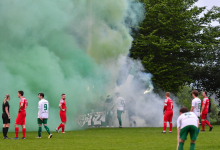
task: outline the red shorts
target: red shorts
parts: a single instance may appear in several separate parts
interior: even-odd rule
[[[61,123],[62,122],[66,122],[67,120],[66,116],[66,112],[61,112],[63,113],[60,112]]]
[[[202,112],[201,119],[206,120],[207,114],[203,114]]]
[[[169,112],[165,112],[164,118],[164,122],[172,122],[173,114],[173,112],[171,111],[167,111]]]
[[[25,125],[26,111],[22,111],[20,112],[19,112],[15,122],[15,124],[20,125]]]

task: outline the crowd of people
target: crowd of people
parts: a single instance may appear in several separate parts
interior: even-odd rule
[[[52,135],[48,126],[47,127],[47,123],[49,116],[49,103],[48,101],[44,99],[44,93],[40,93],[39,92],[38,97],[40,100],[38,103],[38,115],[37,122],[39,127],[38,130],[38,136],[35,138],[41,138],[42,126],[43,123],[44,127],[49,135],[48,138],[52,138]],[[25,139],[26,129],[25,124],[26,114],[26,110],[28,106],[28,104],[27,100],[24,96],[23,97],[24,93],[23,91],[18,91],[18,96],[20,99],[18,114],[14,126],[15,124],[15,133],[16,137],[12,139],[19,139],[18,137],[19,129],[19,125],[21,125],[22,129],[23,136],[22,139]],[[10,104],[9,106],[10,95],[6,93],[4,101],[2,105],[3,113],[2,112],[3,126],[3,130],[2,128],[3,134],[3,139],[9,139],[8,135],[7,137],[8,130],[10,126],[10,121],[11,117],[9,112]],[[66,111],[67,109],[65,100],[67,95],[63,94],[61,96],[60,104],[59,102],[60,113],[61,123],[56,130],[58,133],[59,131],[59,129],[62,128],[62,133],[66,133],[64,131],[66,122],[67,120],[66,115]]]
[[[196,141],[200,131],[200,121],[201,119],[202,128],[201,132],[205,132],[205,124],[209,125],[209,131],[212,131],[213,127],[212,127],[207,119],[207,116],[209,119],[210,107],[210,102],[207,96],[207,92],[205,91],[202,92],[203,99],[202,103],[198,97],[199,93],[197,90],[193,90],[192,93],[193,100],[192,101],[192,105],[190,111],[190,113],[186,107],[182,107],[180,110],[180,115],[177,120],[177,135],[178,139],[177,150],[183,150],[184,143],[189,132],[190,134],[191,142],[190,146],[190,150],[194,150]],[[41,100],[38,103],[38,116],[37,120],[39,128],[38,131],[38,136],[35,138],[41,138],[42,126],[43,125],[49,135],[48,138],[53,137],[48,126],[47,127],[47,123],[49,116],[49,102],[44,99],[44,93],[39,93],[37,97]],[[13,139],[18,139],[19,127],[17,126],[21,125],[23,135],[22,139],[25,139],[26,129],[25,125],[26,111],[28,104],[27,100],[24,96],[24,91],[18,91],[18,96],[20,99],[18,114],[15,123],[15,131],[16,137]],[[168,133],[172,133],[173,105],[173,101],[170,97],[170,92],[165,93],[166,98],[164,104],[163,112],[164,116],[164,125],[162,133],[166,133],[167,123],[168,121],[170,129]],[[9,139],[7,135],[10,125],[10,121],[11,117],[9,112],[10,104],[9,106],[10,95],[6,93],[2,107],[3,111],[2,115],[3,123],[3,139]],[[117,115],[119,126],[119,128],[122,128],[122,120],[121,118],[122,114],[125,110],[125,99],[121,97],[119,92],[115,94],[117,98],[116,103],[111,110],[107,111],[107,118],[111,113],[112,109],[117,106]],[[61,124],[56,129],[57,133],[61,127],[62,129],[62,133],[64,133],[65,125],[67,120],[66,113],[67,109],[65,99],[66,101],[66,95],[62,93],[61,98],[59,105],[60,111]],[[126,107],[132,107],[136,104],[131,97],[127,106]],[[128,114],[129,119],[136,125],[136,122],[130,118],[134,115],[134,111],[129,111]],[[108,96],[107,102],[110,102],[111,100],[110,96]],[[110,118],[106,119],[110,122]]]
[[[205,91],[202,92],[203,100],[202,102],[198,97],[199,93],[197,90],[193,90],[192,93],[193,100],[192,101],[192,105],[190,111],[186,107],[182,107],[180,110],[180,115],[177,120],[177,139],[178,143],[177,146],[177,150],[183,150],[184,143],[187,137],[188,133],[190,133],[191,142],[190,145],[190,150],[195,150],[195,144],[200,131],[200,121],[201,119],[202,128],[201,132],[205,132],[205,125],[206,123],[209,127],[209,131],[212,131],[213,128],[207,118],[209,119],[210,107],[210,101],[207,96],[207,92]],[[170,128],[169,133],[172,133],[172,129],[173,109],[173,101],[170,97],[170,93],[168,92],[166,93],[165,94],[166,98],[164,104],[163,112],[164,116],[164,125],[162,133],[165,134],[166,132],[167,122],[169,122],[169,126]],[[119,128],[122,128],[121,114],[124,112],[125,108],[125,101],[123,97],[120,97],[120,93],[116,93],[117,99],[117,116],[119,124]],[[129,116],[133,114],[131,111]]]
[[[192,93],[192,97],[194,98],[192,101],[192,105],[189,113],[188,109],[186,107],[182,107],[180,110],[180,115],[177,120],[177,139],[178,143],[177,146],[177,150],[183,150],[184,143],[187,137],[188,133],[190,133],[191,142],[190,146],[190,150],[195,150],[195,145],[198,135],[200,131],[200,121],[201,119],[202,128],[201,132],[205,132],[205,125],[206,123],[209,127],[209,131],[212,131],[213,128],[207,120],[207,116],[210,111],[209,109],[210,105],[210,101],[207,97],[207,92],[205,91],[202,92],[203,99],[202,103],[201,101],[198,97],[199,93],[197,90],[193,90]],[[166,98],[163,111],[164,115],[164,129],[162,133],[166,133],[166,129],[167,123],[168,121],[170,124],[170,129],[169,133],[172,133],[172,128],[173,108],[173,102],[171,98],[170,100],[170,93],[168,92],[165,94]]]

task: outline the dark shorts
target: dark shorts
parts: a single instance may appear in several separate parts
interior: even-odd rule
[[[4,114],[2,114],[3,124],[7,124],[10,123],[10,118],[9,120],[7,114],[2,113]]]
[[[43,118],[43,119],[42,121],[39,117],[38,120],[37,118],[38,124],[47,124],[47,118]]]
[[[181,129],[180,132],[180,139],[184,140],[188,139],[187,138],[188,133],[190,133],[190,137],[192,141],[193,139],[195,141],[197,139],[198,135],[198,128],[196,126],[190,125],[188,126],[187,126]]]

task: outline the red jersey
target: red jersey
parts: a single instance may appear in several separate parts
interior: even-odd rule
[[[65,109],[65,111],[60,110],[60,112],[66,112],[66,109],[67,109],[65,100],[61,99],[59,104],[61,104],[61,108],[64,109]]]
[[[173,111],[173,103],[172,99],[168,98],[166,100],[165,98],[164,108],[164,112],[171,111]]]
[[[208,114],[209,108],[209,100],[206,96],[203,100],[202,105],[202,107],[205,106],[203,112],[201,113],[205,114]]]
[[[19,107],[20,108],[22,102],[23,104],[23,106],[20,110],[20,112],[26,111],[27,105],[28,104],[26,98],[24,97],[23,96],[20,100]]]

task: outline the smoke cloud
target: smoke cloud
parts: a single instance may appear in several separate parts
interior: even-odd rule
[[[132,38],[130,35],[130,27],[136,25],[143,20],[144,8],[142,4],[131,0],[114,0],[110,1],[94,0],[42,0],[30,1],[22,0],[18,1],[10,0],[5,1],[0,1],[0,69],[0,86],[2,102],[6,93],[11,94],[10,107],[11,123],[15,122],[17,114],[19,102],[17,95],[17,90],[23,90],[28,101],[26,124],[28,131],[32,131],[37,130],[37,105],[39,100],[37,96],[39,92],[45,92],[45,97],[50,103],[50,114],[48,124],[51,129],[56,127],[60,122],[58,104],[62,93],[67,94],[67,113],[68,123],[65,129],[70,130],[77,128],[75,116],[83,110],[87,109],[87,104],[98,100],[102,94],[105,94],[107,90],[115,87],[118,74],[122,63],[118,61],[118,57],[127,55],[131,46]],[[88,87],[93,89],[88,91]],[[11,127],[9,131],[14,131]]]
[[[22,0],[18,1],[12,0],[3,1],[0,1],[0,45],[0,96],[3,102],[5,94],[11,94],[10,107],[11,123],[14,123],[17,115],[19,100],[17,93],[18,90],[23,90],[28,101],[29,105],[27,109],[26,125],[27,131],[37,131],[38,93],[43,92],[50,104],[48,125],[51,129],[55,129],[60,123],[58,104],[62,93],[66,93],[67,113],[67,122],[66,129],[71,130],[80,128],[76,121],[76,115],[89,112],[91,109],[102,107],[106,96],[110,93],[111,97],[118,90],[127,102],[131,96],[136,101],[135,114],[132,118],[137,121],[137,126],[162,126],[163,116],[162,112],[164,100],[152,92],[153,88],[151,81],[152,75],[145,73],[140,61],[135,61],[126,57],[132,44],[131,27],[135,28],[144,18],[144,8],[143,4],[134,0],[113,0],[109,1],[97,0],[38,0],[32,1]],[[128,117],[128,113],[123,114],[123,126],[129,126]],[[114,126],[118,125],[115,117]],[[150,91],[146,94],[143,94],[146,90]],[[9,131],[14,131],[12,127]],[[128,107],[125,111],[129,111]]]

